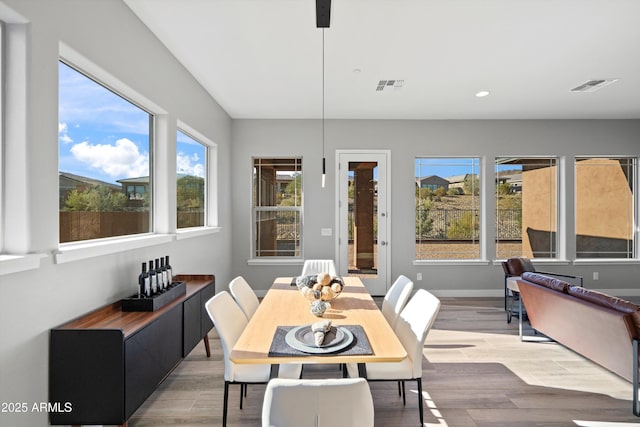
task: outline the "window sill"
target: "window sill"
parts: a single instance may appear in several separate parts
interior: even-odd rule
[[[37,254],[13,255],[0,255],[0,275],[5,275],[25,271],[37,269],[40,267],[41,259],[46,258],[47,254],[39,253]]]
[[[249,259],[247,262],[248,265],[298,265],[302,266],[304,264],[304,260],[300,258],[301,259]]]
[[[441,260],[414,260],[413,263],[414,266],[435,266],[433,265],[448,266],[473,265],[475,266],[480,265],[489,265],[491,261],[487,260],[475,260],[463,259],[459,260],[451,259],[443,259]]]
[[[538,259],[530,259],[534,265],[570,265],[572,261],[563,259],[550,259],[548,258]],[[494,260],[492,265],[500,266],[507,259],[502,259],[500,260]]]
[[[577,259],[573,261],[573,265],[633,265],[640,264],[640,259],[626,259],[606,258],[602,258],[598,259],[594,258],[595,259]]]
[[[221,231],[221,227],[193,227],[191,228],[185,228],[177,230],[176,235],[176,239],[179,240],[218,233]]]
[[[101,256],[129,250],[152,246],[170,242],[174,239],[174,235],[168,234],[149,234],[134,237],[99,239],[77,243],[69,243],[61,244],[58,250],[54,252],[54,263],[59,264]]]

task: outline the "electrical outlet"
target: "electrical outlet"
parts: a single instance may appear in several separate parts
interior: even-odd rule
[[[421,281],[422,279],[422,273],[417,273],[417,277],[416,275],[417,281]]]
[[[599,280],[599,272],[593,272],[593,279],[594,281]]]

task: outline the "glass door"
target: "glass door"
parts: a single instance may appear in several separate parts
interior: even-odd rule
[[[387,193],[387,152],[349,152],[338,152],[339,189],[338,193],[339,219],[338,245],[340,274],[344,276],[359,276],[372,295],[384,295],[388,287],[388,255],[389,245]]]

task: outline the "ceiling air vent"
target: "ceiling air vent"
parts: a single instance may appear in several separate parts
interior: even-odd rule
[[[590,80],[570,90],[573,92],[593,92],[611,84],[617,81],[619,79],[593,79],[595,80]]]
[[[391,89],[391,88],[396,89],[396,90],[401,88],[404,84],[404,80],[380,80],[376,88],[376,91],[382,91],[386,88]]]

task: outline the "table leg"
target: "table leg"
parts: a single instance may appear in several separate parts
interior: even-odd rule
[[[366,363],[359,363],[357,364],[358,368],[358,373],[359,377],[367,379]]]
[[[277,378],[278,378],[279,372],[279,364],[271,364],[270,375],[270,379]]]

